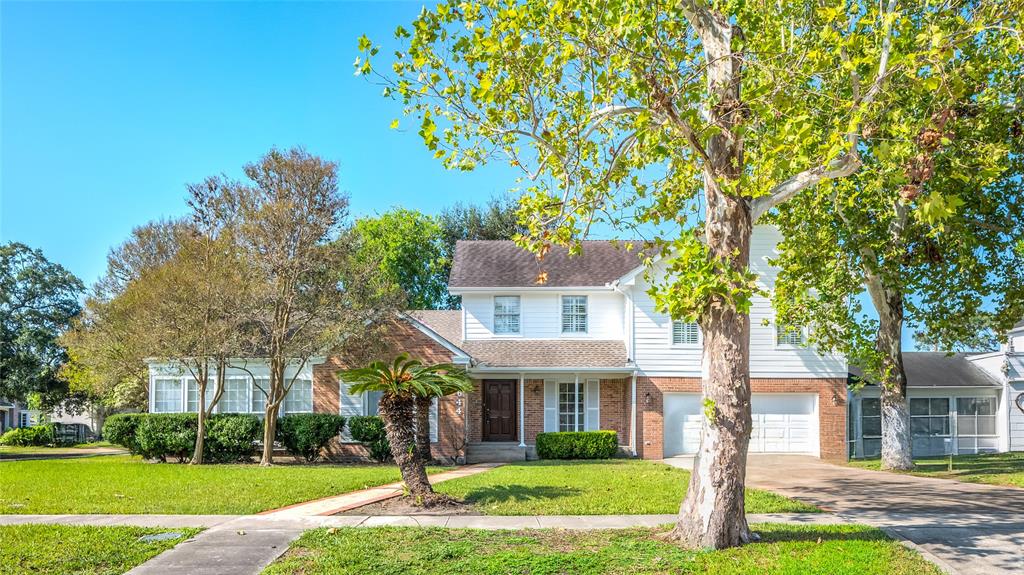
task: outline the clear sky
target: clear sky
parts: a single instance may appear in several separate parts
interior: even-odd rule
[[[412,22],[423,2],[14,2],[0,1],[2,89],[0,149],[0,241],[19,241],[38,248],[90,284],[103,272],[107,250],[125,240],[133,227],[158,218],[185,214],[184,185],[221,172],[240,178],[242,166],[274,147],[305,146],[310,152],[338,162],[340,187],[350,194],[353,215],[384,211],[397,204],[433,213],[456,201],[481,202],[514,186],[515,171],[505,166],[490,166],[472,173],[448,172],[427,152],[415,130],[390,130],[390,120],[400,116],[401,104],[382,98],[380,88],[352,75],[358,36],[365,33],[377,41],[390,41],[395,26]]]

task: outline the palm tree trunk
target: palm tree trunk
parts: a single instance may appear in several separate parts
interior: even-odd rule
[[[425,465],[415,452],[414,413],[414,398],[410,395],[400,395],[392,393],[384,393],[379,402],[379,413],[384,422],[386,435],[390,444],[393,457],[400,470],[404,482],[411,495],[421,502],[429,502],[434,492],[427,476]]]
[[[416,409],[416,455],[424,465],[429,464],[432,460],[429,417],[433,398],[417,396],[415,401]]]

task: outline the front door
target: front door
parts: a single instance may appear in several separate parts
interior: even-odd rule
[[[482,380],[484,401],[483,410],[483,441],[513,441],[517,439],[516,428],[516,380]]]

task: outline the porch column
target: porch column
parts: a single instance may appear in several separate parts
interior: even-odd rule
[[[636,403],[637,399],[637,375],[635,370],[631,376],[630,411],[630,440],[629,445],[633,456],[637,457],[637,443],[636,439],[637,427],[637,407]]]
[[[519,429],[519,439],[520,437],[519,446],[522,447],[526,447],[525,440],[525,417],[524,413],[525,409],[525,397],[524,374],[520,372],[519,377],[519,423],[518,421]]]

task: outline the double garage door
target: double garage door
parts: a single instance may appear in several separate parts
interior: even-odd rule
[[[753,453],[793,453],[818,455],[819,451],[818,437],[817,394],[752,394],[752,415],[753,425],[749,450]],[[688,393],[670,393],[664,395],[664,456],[669,456],[695,453],[699,447],[702,415],[700,394]]]

